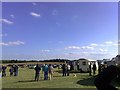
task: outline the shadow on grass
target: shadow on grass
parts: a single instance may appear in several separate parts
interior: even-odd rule
[[[70,73],[87,73],[89,72],[84,72],[79,70],[75,71],[76,70],[71,70]],[[63,73],[63,71],[61,70],[57,70],[54,72]]]
[[[56,70],[55,72],[60,73],[64,72],[61,70]]]
[[[78,81],[77,84],[88,86],[96,86],[94,84],[95,76],[93,76],[89,78],[83,78],[83,79]]]
[[[35,82],[44,81],[46,80],[39,80],[37,81],[33,80],[28,80],[24,81],[18,81],[19,83],[26,82]]]
[[[55,77],[62,77],[62,75],[60,76],[52,76]]]
[[[94,85],[94,81],[96,77],[97,76],[92,76],[88,78],[83,78],[83,79],[78,81],[77,84],[81,85],[90,86],[96,86]],[[116,79],[115,78],[112,82],[112,85],[115,86],[120,87],[120,80]]]

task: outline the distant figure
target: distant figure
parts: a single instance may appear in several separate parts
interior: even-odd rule
[[[0,79],[2,76],[2,66],[0,66]]]
[[[38,82],[39,78],[40,72],[41,69],[38,64],[37,64],[35,68],[35,82],[37,80]]]
[[[71,68],[69,64],[67,66],[67,76],[69,76],[70,72],[70,68]]]
[[[2,77],[5,77],[6,75],[6,71],[7,67],[6,66],[2,66]]]
[[[66,64],[63,64],[62,68],[63,70],[63,76],[66,76],[67,71],[67,67]]]
[[[53,67],[50,63],[49,68],[49,80],[51,80],[53,76]]]
[[[73,70],[74,70],[72,63],[70,66],[71,67],[70,71]]]
[[[112,66],[110,66],[106,68],[96,77],[94,82],[97,89],[98,90],[118,90],[118,89],[111,85],[112,80],[117,77],[120,76],[120,68],[119,68],[116,66],[110,65]]]
[[[96,73],[96,65],[94,61],[93,68],[93,75],[97,74]]]
[[[44,80],[48,80],[48,65],[47,64],[43,67],[44,75]]]
[[[0,79],[2,76],[2,72],[0,70]]]
[[[102,64],[99,64],[98,70],[98,74],[100,74],[102,70]]]
[[[89,76],[91,76],[92,68],[91,69],[91,64],[90,62],[89,69]]]
[[[18,76],[18,66],[16,64],[14,67],[14,76]]]
[[[9,70],[10,74],[10,76],[13,76],[14,70],[13,65],[12,65]]]
[[[44,63],[42,66],[42,75],[44,73],[44,69],[45,65]]]

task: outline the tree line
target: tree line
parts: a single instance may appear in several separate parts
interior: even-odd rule
[[[66,62],[71,60],[65,59],[51,59],[49,60],[1,60],[2,62],[0,63],[19,63],[32,62],[65,62],[66,60]]]

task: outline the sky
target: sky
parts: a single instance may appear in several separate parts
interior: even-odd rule
[[[1,41],[0,46],[2,46],[2,59],[5,60],[15,59],[24,60],[24,59],[29,60],[33,60],[31,59],[37,60],[52,59],[57,58],[74,60],[75,59],[83,58],[96,59],[96,60],[103,59],[110,59],[114,57],[118,54],[118,3],[116,2],[75,2],[40,2],[3,2],[2,5],[2,17],[0,20],[1,23],[2,21],[2,33],[0,33],[0,37],[2,38],[2,43]]]

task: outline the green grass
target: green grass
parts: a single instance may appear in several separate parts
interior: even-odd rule
[[[43,75],[41,72],[40,77],[40,81],[34,81],[34,77],[35,71],[33,69],[23,68],[19,68],[19,75],[16,77],[12,76],[14,77],[10,77],[9,75],[8,68],[7,71],[7,76],[2,78],[2,88],[95,88],[94,83],[93,85],[94,77],[95,76],[89,76],[89,74],[87,73],[76,73],[77,77],[73,77],[73,73],[66,77],[62,77],[62,73],[56,72],[54,72],[54,78],[53,76],[52,80],[43,80]]]

